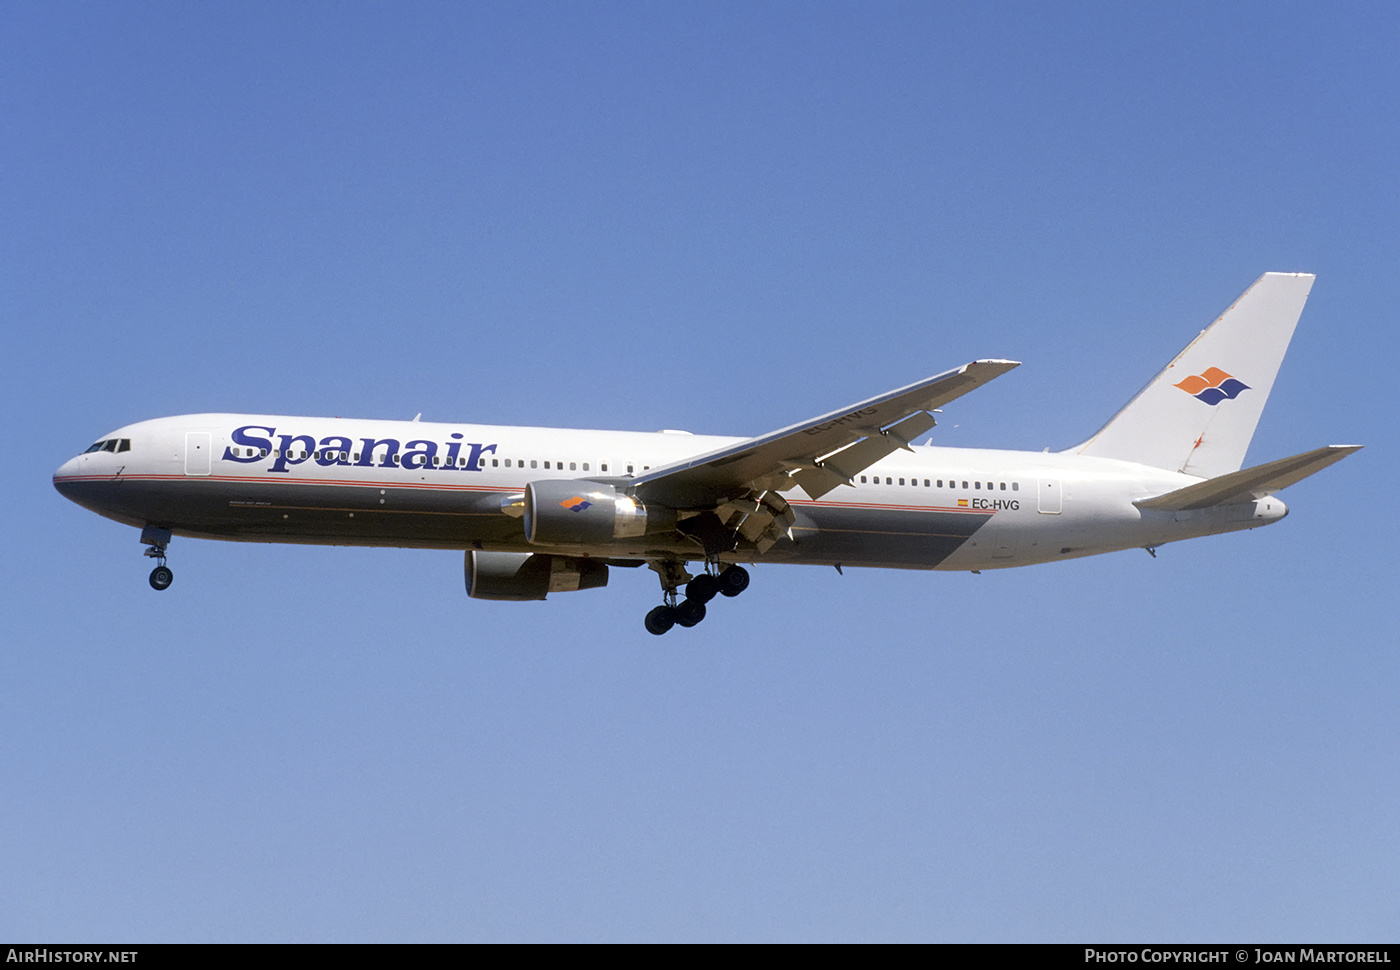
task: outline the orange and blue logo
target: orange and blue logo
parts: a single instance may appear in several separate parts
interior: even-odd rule
[[[559,503],[560,506],[575,512],[580,512],[590,507],[592,503],[579,496],[575,495]]]
[[[1208,405],[1214,406],[1225,400],[1232,400],[1250,387],[1217,367],[1210,367],[1201,374],[1188,377],[1174,385]]]

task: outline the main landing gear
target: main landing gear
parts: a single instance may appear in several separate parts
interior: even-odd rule
[[[149,544],[143,555],[157,560],[157,566],[150,572],[149,581],[152,588],[158,591],[166,590],[173,583],[173,571],[166,565],[166,548],[171,536],[170,530],[148,526],[143,529],[141,542]]]
[[[660,576],[665,603],[649,611],[645,619],[645,629],[655,635],[665,634],[675,625],[690,628],[701,622],[706,617],[706,604],[717,595],[737,596],[748,587],[750,580],[748,571],[739,565],[731,565],[717,573],[708,571],[691,578],[681,562],[664,561],[651,564]],[[678,601],[678,589],[684,581],[685,599]],[[710,571],[717,567],[709,565]]]

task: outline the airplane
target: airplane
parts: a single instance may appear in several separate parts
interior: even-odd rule
[[[1360,449],[1338,444],[1243,469],[1243,460],[1315,276],[1267,272],[1094,435],[1058,453],[934,447],[913,442],[935,428],[938,409],[1018,366],[1014,360],[984,359],[755,438],[708,436],[670,430],[651,433],[239,414],[197,414],[142,421],[112,431],[55,471],[53,484],[62,495],[103,516],[140,528],[154,590],[172,585],[166,547],[174,535],[224,540],[463,549],[466,590],[474,598],[524,601],[607,585],[611,568],[650,566],[660,580],[663,602],[645,615],[645,629],[656,635],[700,623],[715,596],[736,597],[750,584],[748,565],[775,563],[972,571],[1028,565],[1135,548],[1154,550],[1167,542],[1266,526],[1289,512],[1275,493]]]

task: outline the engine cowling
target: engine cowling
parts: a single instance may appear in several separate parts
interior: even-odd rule
[[[474,598],[519,601],[545,599],[548,593],[605,587],[610,574],[606,563],[583,558],[538,554],[468,550],[465,557],[465,579],[468,595]]]
[[[578,480],[533,481],[526,486],[524,501],[524,525],[527,542],[545,545],[605,545],[616,539],[634,537],[674,528],[677,520],[675,511],[664,507],[648,507],[610,485]]]

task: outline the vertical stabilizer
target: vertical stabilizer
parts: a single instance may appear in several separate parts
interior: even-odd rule
[[[1176,357],[1092,438],[1068,452],[1125,460],[1208,478],[1239,470],[1315,277],[1310,274],[1266,273]]]

